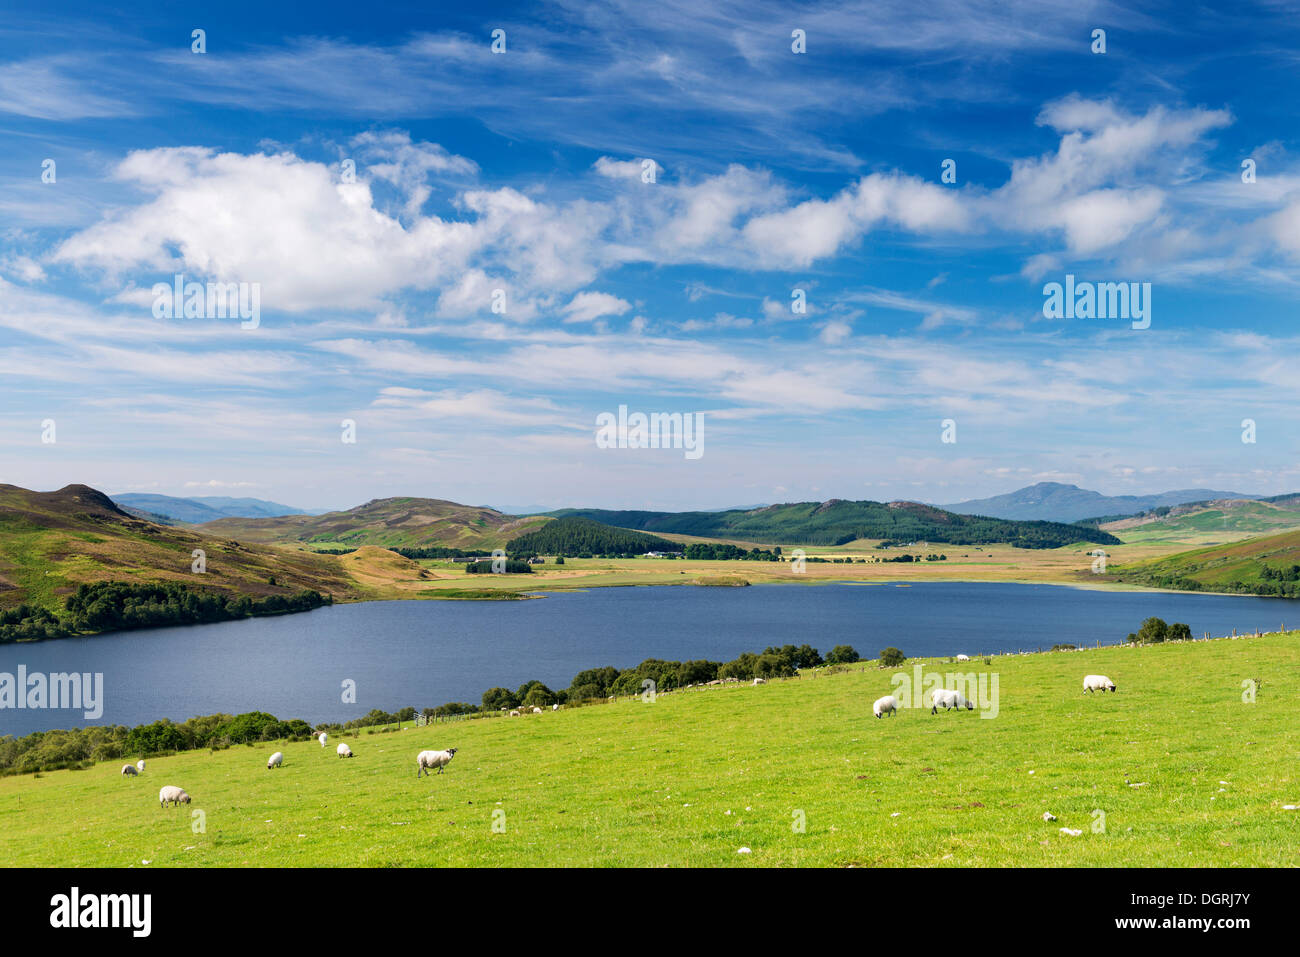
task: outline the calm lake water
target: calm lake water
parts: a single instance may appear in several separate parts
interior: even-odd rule
[[[310,722],[350,720],[374,708],[428,707],[451,701],[477,702],[489,686],[517,687],[531,678],[564,689],[579,670],[607,665],[630,668],[646,658],[727,660],[770,645],[810,643],[824,654],[836,644],[852,644],[865,658],[892,644],[912,657],[1041,649],[1056,643],[1119,643],[1149,615],[1188,623],[1194,635],[1277,629],[1283,621],[1300,626],[1300,601],[1178,593],[1102,592],[1055,586],[984,583],[928,583],[909,586],[840,584],[812,586],[778,585],[725,588],[680,586],[605,588],[516,602],[409,601],[342,605],[295,615],[0,647],[0,673],[100,672],[104,674],[103,717],[87,722],[80,711],[0,709],[0,735],[94,724],[138,724],[219,712],[265,711]],[[345,678],[356,682],[356,704],[343,704],[340,687]]]

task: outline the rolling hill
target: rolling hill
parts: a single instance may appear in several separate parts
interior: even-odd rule
[[[205,523],[198,528],[205,533],[247,542],[347,546],[372,545],[387,548],[438,546],[489,551],[502,547],[515,537],[535,529],[549,520],[543,516],[522,517],[509,516],[490,508],[463,505],[449,501],[414,497],[397,497],[373,500],[355,508],[317,516],[304,514],[270,518],[228,518]]]
[[[1102,516],[1120,516],[1137,514],[1156,508],[1223,498],[1250,499],[1256,496],[1202,489],[1186,489],[1140,496],[1131,495],[1109,496],[1073,485],[1051,482],[1042,482],[1006,494],[941,506],[947,510],[965,515],[980,515],[1013,520],[1040,520],[1069,523]]]
[[[920,541],[955,544],[1005,543],[1024,548],[1053,548],[1075,543],[1120,544],[1119,540],[1105,531],[1066,524],[1036,521],[1015,521],[957,514],[919,503],[901,501],[886,503],[834,499],[820,503],[810,502],[773,505],[758,509],[717,512],[689,512],[617,511],[594,509],[571,509],[550,513],[556,517],[579,516],[611,525],[662,534],[681,534],[783,544],[838,545],[858,539],[881,539],[900,542]]]
[[[1292,597],[1300,597],[1300,530],[1182,552],[1162,558],[1124,565],[1111,565],[1106,577],[1117,582],[1183,590],[1197,590]]]
[[[1099,527],[1129,542],[1166,542],[1212,544],[1238,540],[1300,528],[1300,494],[1289,494],[1265,499],[1226,499],[1198,502],[1153,510],[1137,515],[1102,523]]]
[[[307,588],[345,600],[365,597],[368,591],[344,571],[337,558],[301,551],[246,544],[140,520],[125,512],[104,494],[84,485],[70,485],[55,492],[37,492],[10,485],[0,485],[0,607],[12,607],[25,601],[57,612],[79,584],[113,581],[136,583],[174,582],[212,592],[262,598],[274,595],[286,596]],[[193,549],[205,550],[207,571],[202,575],[191,572]]]
[[[126,493],[112,496],[114,503],[130,514],[150,520],[157,516],[172,522],[196,524],[232,517],[271,517],[304,513],[304,510],[256,498],[204,497],[182,498],[164,495],[136,493]]]

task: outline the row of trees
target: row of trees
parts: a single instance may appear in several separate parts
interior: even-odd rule
[[[112,631],[171,625],[226,621],[247,617],[306,611],[332,603],[332,597],[305,589],[290,595],[273,595],[260,599],[192,589],[185,584],[172,582],[149,584],[108,581],[80,585],[75,593],[66,599],[62,618],[45,608],[25,603],[0,614],[0,642],[63,637],[77,633]]]
[[[692,543],[684,547],[684,558],[690,560],[740,560],[777,562],[782,560],[782,551],[780,547],[769,550],[756,547],[747,550],[732,544]]]
[[[50,611],[44,607],[23,603],[14,608],[0,613],[0,643],[24,640],[40,640],[51,638],[65,637],[70,633],[67,625],[62,622]]]
[[[531,574],[533,569],[529,562],[524,560],[509,559],[504,561],[502,565],[504,573],[517,574]],[[494,560],[483,560],[465,564],[467,574],[488,574],[494,572]]]
[[[390,549],[398,554],[410,559],[447,559],[480,557],[483,553],[484,549],[468,550],[459,548],[428,546],[423,547],[398,547]]]
[[[233,745],[284,739],[307,740],[312,731],[311,726],[299,719],[284,721],[264,712],[251,712],[235,716],[222,713],[192,718],[178,724],[166,719],[130,728],[119,725],[39,732],[19,738],[0,736],[0,773],[22,773],[84,767],[94,762],[208,748],[222,749]]]
[[[584,670],[575,676],[567,689],[553,690],[540,681],[528,681],[515,690],[497,686],[485,692],[479,708],[463,703],[450,703],[435,709],[426,709],[426,714],[440,716],[469,713],[474,710],[492,712],[504,709],[540,707],[642,693],[646,680],[653,681],[655,690],[669,690],[719,679],[733,678],[744,679],[792,676],[796,670],[828,664],[851,663],[859,660],[859,654],[850,645],[836,645],[824,659],[812,646],[788,644],[780,647],[769,647],[760,653],[747,652],[726,663],[704,660],[675,661],[649,658],[635,667],[622,670],[609,666]]]
[[[1300,565],[1294,564],[1285,569],[1279,568],[1276,569],[1266,566],[1262,568],[1260,574],[1262,579],[1266,581],[1289,582],[1295,582],[1300,581]]]
[[[362,717],[343,723],[329,723],[313,726],[300,719],[281,720],[269,713],[256,711],[233,716],[222,713],[192,718],[179,723],[166,719],[130,728],[121,725],[40,732],[19,738],[0,736],[0,773],[22,773],[84,767],[94,762],[139,757],[209,748],[222,749],[235,745],[281,740],[306,741],[318,730],[345,731],[412,721],[417,713],[414,707],[406,707],[392,713],[374,709]],[[426,709],[426,713],[461,713],[440,709]],[[463,705],[470,711],[479,710],[472,705]]]

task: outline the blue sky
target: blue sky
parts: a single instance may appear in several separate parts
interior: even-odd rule
[[[835,497],[952,502],[1053,479],[1118,494],[1201,486],[1271,495],[1300,488],[1296,403],[1300,304],[1300,3],[1140,5],[1021,2],[711,3],[508,4],[457,12],[430,5],[145,5],[126,15],[79,3],[7,12],[0,30],[0,480],[42,490],[80,481],[108,491],[257,496],[317,509],[407,493],[506,507],[702,508]],[[1070,274],[1082,281],[1151,283],[1151,327],[1116,319],[1045,319],[1043,287]],[[704,414],[704,453],[596,447],[596,416],[618,409]],[[153,284],[188,281],[257,284],[261,313],[256,329],[225,318],[155,318]],[[192,30],[206,30],[206,53],[192,53]],[[356,422],[356,443],[341,442],[342,420]],[[805,291],[807,312],[790,311],[794,289]],[[943,420],[956,421],[956,442],[941,442]],[[805,31],[806,53],[792,52],[792,30]],[[1256,442],[1242,442],[1242,420],[1256,422]],[[490,50],[495,29],[505,30],[505,53]],[[944,160],[955,161],[956,182],[941,181]]]

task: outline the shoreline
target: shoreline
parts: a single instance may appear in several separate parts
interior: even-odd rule
[[[194,622],[167,624],[139,628],[80,633],[48,638],[26,638],[0,643],[0,648],[11,645],[20,646],[63,640],[92,639],[100,636],[228,623],[256,618],[280,617],[320,610],[327,607],[390,601],[523,601],[543,599],[552,593],[579,593],[600,588],[641,588],[689,586],[719,588],[741,587],[739,582],[711,583],[694,579],[683,581],[643,582],[587,582],[569,587],[559,584],[515,588],[486,589],[475,595],[454,594],[460,589],[442,589],[453,594],[440,595],[437,588],[413,596],[387,595],[336,600],[302,612],[284,611],[214,622]],[[917,580],[820,577],[812,579],[776,578],[760,581],[745,581],[745,586],[780,585],[818,586],[844,584],[866,587],[910,587],[927,584],[975,584],[1061,587],[1087,591],[1122,593],[1153,593],[1300,601],[1300,598],[1221,591],[1178,589],[1120,583],[1028,579],[1022,578],[979,578],[942,576]]]
[[[799,670],[792,676],[766,678],[766,682],[782,682],[817,678],[826,668],[848,669],[866,673],[879,672],[895,674],[917,667],[940,665],[978,671],[977,665],[990,666],[994,660],[1002,658],[1146,648],[1221,641],[1237,641],[1300,634],[1300,628],[1231,635],[1217,635],[1143,644],[1124,640],[1065,648],[1042,648],[972,654],[967,661],[957,662],[955,654],[908,657],[900,664],[887,668],[880,666],[877,658],[861,658],[854,663],[826,664]],[[187,718],[155,717],[152,722],[135,725],[112,723],[51,728],[22,735],[0,734],[0,738],[11,737],[17,740],[35,734],[68,733],[119,727],[130,729],[165,722],[179,724],[213,715],[192,715]],[[424,726],[414,721],[396,722],[398,730],[467,721],[491,720],[505,716],[497,711],[479,711],[429,720]],[[719,691],[726,688],[750,686],[750,679],[729,678],[715,685],[702,684],[661,690],[658,695],[674,695],[689,692]],[[372,733],[374,728],[392,729],[389,724],[366,725],[340,732],[333,727],[347,722],[328,720],[306,722],[314,729],[328,726],[330,735]],[[585,700],[575,704],[561,704],[560,710],[578,710],[640,698],[638,693]],[[0,778],[56,773],[56,771],[0,772]],[[197,748],[179,751],[151,753],[150,758],[201,751],[206,749]],[[114,764],[119,758],[92,761],[92,766],[104,763]],[[86,768],[65,768],[60,770],[78,771]],[[278,720],[287,721],[306,719],[284,718]]]

